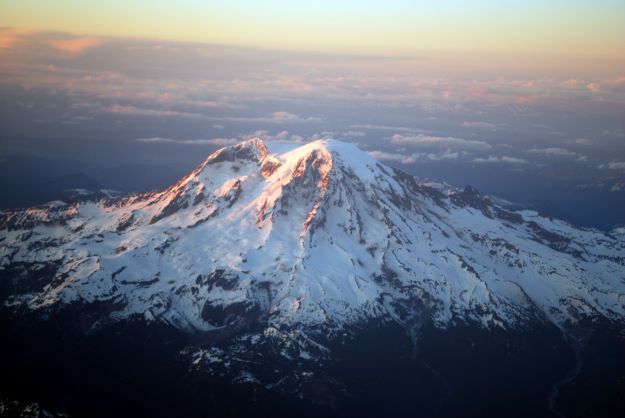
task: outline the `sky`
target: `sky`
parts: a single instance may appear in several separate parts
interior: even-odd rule
[[[330,137],[354,143],[378,159],[423,178],[468,185],[524,205],[534,205],[578,224],[608,228],[625,221],[625,70],[625,2],[619,1],[438,1],[324,1],[308,2],[176,1],[0,1],[0,208],[35,203],[37,187],[82,179],[125,192],[150,189],[171,183],[216,149],[255,136],[267,140],[305,141]]]
[[[274,0],[257,1],[243,0],[181,0],[177,1],[151,0],[124,1],[38,0],[11,1],[3,0],[0,4],[0,26],[5,26],[123,37],[153,38],[191,42],[203,42],[273,48],[330,52],[413,54],[423,51],[461,51],[491,53],[514,53],[523,55],[622,58],[624,53],[625,25],[625,2],[618,0],[501,0],[444,0],[434,1],[412,0],[328,0],[306,1]]]

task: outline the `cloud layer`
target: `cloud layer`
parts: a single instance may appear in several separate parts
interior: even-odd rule
[[[204,152],[254,136],[269,140],[300,142],[331,137],[355,143],[380,160],[425,174],[440,175],[451,173],[464,181],[464,174],[487,169],[494,178],[523,170],[575,184],[605,184],[622,181],[622,163],[625,159],[625,73],[617,66],[611,71],[595,72],[573,66],[564,74],[501,68],[495,72],[486,65],[473,66],[460,55],[428,54],[411,57],[311,53],[156,40],[97,37],[54,32],[38,32],[0,28],[0,114],[3,138],[14,138],[16,145],[11,149],[9,139],[0,144],[0,155],[15,151],[38,154],[38,148],[21,138],[52,138],[71,139],[82,145],[95,140],[123,143],[142,151],[133,157],[139,160],[149,147],[162,160],[176,153],[186,156],[205,146]]]

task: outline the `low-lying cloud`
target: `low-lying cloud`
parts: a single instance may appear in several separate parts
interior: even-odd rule
[[[412,154],[408,155],[396,153],[387,152],[376,150],[372,150],[367,152],[372,158],[382,161],[393,162],[397,162],[405,165],[415,163],[418,159],[419,156],[416,154]]]
[[[526,151],[529,153],[541,155],[548,157],[564,158],[575,159],[579,161],[583,161],[587,159],[585,155],[575,152],[559,147],[550,147],[546,148],[533,148]]]
[[[606,164],[603,164],[599,166],[600,169],[621,170],[625,170],[625,161],[613,161]]]
[[[453,137],[435,136],[422,134],[414,135],[395,134],[389,138],[390,142],[397,144],[401,144],[415,146],[423,146],[449,148],[455,148],[469,150],[487,150],[492,148],[492,146],[483,141]]]
[[[89,36],[0,28],[0,116],[3,138],[77,139],[105,143],[134,144],[128,148],[146,150],[157,160],[164,147],[155,144],[182,145],[171,152],[192,156],[194,145],[225,146],[253,136],[266,140],[301,142],[322,138],[333,138],[356,143],[381,160],[407,165],[428,161],[428,167],[455,162],[434,174],[460,175],[461,170],[483,170],[474,164],[491,164],[488,171],[510,172],[510,166],[530,165],[537,170],[551,171],[567,181],[578,175],[577,183],[587,183],[589,174],[601,179],[620,176],[625,155],[625,124],[620,116],[625,110],[625,75],[615,67],[609,72],[574,74],[567,70],[566,75],[503,69],[494,77],[493,71],[472,67],[459,72],[449,66],[451,61],[437,58],[364,57],[348,55],[264,50],[257,48]],[[40,151],[23,140],[18,148],[35,155]],[[9,139],[0,144],[5,155]]]
[[[462,127],[469,128],[473,128],[484,129],[494,131],[498,130],[497,129],[497,125],[492,123],[487,122],[475,121],[464,121],[461,125]]]
[[[475,158],[472,161],[480,164],[485,163],[508,164],[529,164],[529,161],[525,160],[525,159],[507,156],[489,156],[485,158],[481,157]]]

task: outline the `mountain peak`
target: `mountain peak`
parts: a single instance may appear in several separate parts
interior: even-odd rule
[[[389,318],[407,327],[425,314],[441,327],[457,321],[473,321],[488,326],[509,326],[537,319],[563,324],[596,315],[617,321],[625,317],[625,308],[612,302],[625,296],[623,253],[625,249],[623,238],[575,228],[565,223],[541,217],[530,211],[512,212],[468,190],[447,195],[416,181],[413,177],[383,165],[352,144],[330,139],[301,144],[253,139],[215,151],[202,165],[167,190],[115,200],[79,203],[35,216],[29,211],[7,214],[0,249],[3,263],[14,269],[47,268],[52,280],[44,286],[18,287],[13,302],[36,309],[54,304],[108,300],[122,301],[111,316],[124,318],[139,314],[184,328],[210,329],[262,317],[268,326],[311,327],[330,324],[335,328],[373,318]]]
[[[204,165],[209,164],[214,164],[226,161],[233,161],[237,159],[243,159],[256,161],[260,161],[266,157],[268,153],[267,148],[262,140],[258,138],[253,138],[234,145],[221,148],[210,155],[205,162]]]

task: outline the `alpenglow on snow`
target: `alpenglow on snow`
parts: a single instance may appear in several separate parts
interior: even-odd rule
[[[529,210],[514,211],[498,205],[471,188],[435,187],[379,162],[351,144],[327,139],[304,144],[268,143],[255,139],[216,151],[187,176],[165,190],[123,197],[73,203],[54,202],[40,207],[0,214],[0,271],[3,277],[2,299],[7,306],[47,312],[75,303],[108,303],[102,311],[103,322],[135,317],[164,322],[183,329],[209,331],[254,322],[259,336],[274,333],[306,335],[314,346],[314,331],[323,328],[326,335],[371,318],[395,321],[411,333],[425,318],[441,328],[459,320],[487,327],[513,327],[536,320],[550,322],[562,327],[586,317],[622,321],[625,315],[625,229],[605,233],[590,229],[580,229]]]

